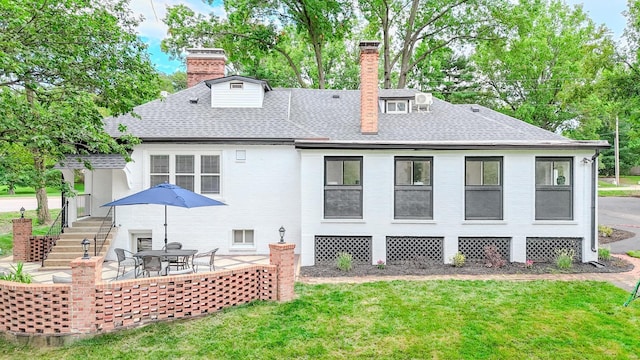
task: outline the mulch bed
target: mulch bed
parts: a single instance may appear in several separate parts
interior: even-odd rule
[[[599,261],[606,266],[598,268],[588,263],[574,263],[571,269],[565,270],[559,270],[554,263],[538,262],[527,268],[523,263],[508,263],[504,266],[499,268],[487,267],[483,262],[468,262],[462,267],[455,267],[449,264],[408,262],[402,265],[385,265],[384,268],[379,268],[375,265],[365,264],[355,264],[350,271],[341,271],[334,264],[318,265],[301,267],[300,272],[301,277],[344,277],[422,275],[442,275],[465,274],[472,275],[495,274],[544,274],[551,273],[555,274],[562,273],[612,273],[629,271],[633,269],[633,265],[623,260],[613,257],[608,261]],[[626,239],[635,236],[633,232],[615,229],[611,237],[599,237],[600,244],[605,244]]]
[[[613,233],[609,236],[607,237],[603,236],[599,236],[599,244],[606,244],[610,243],[627,239],[632,237],[635,236],[635,233],[623,230],[613,228]]]

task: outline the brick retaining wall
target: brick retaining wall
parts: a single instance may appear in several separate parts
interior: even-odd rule
[[[72,284],[26,284],[4,281],[0,281],[0,333],[18,338],[23,337],[67,337],[71,339],[92,334],[103,333],[169,319],[188,318],[216,312],[221,309],[251,302],[257,300],[288,301],[294,298],[294,244],[270,244],[270,265],[253,265],[231,270],[115,281],[106,283],[101,280],[103,257],[79,258],[72,261]]]
[[[99,284],[95,289],[96,295],[94,332],[108,332],[114,329],[126,328],[160,320],[192,317],[215,312],[224,308],[246,303],[256,300],[275,300],[274,285],[277,268],[271,265],[261,265],[231,270],[130,280]]]
[[[15,334],[33,335],[38,334],[71,334],[71,319],[70,298],[71,286],[66,284],[24,284],[7,281],[0,281],[0,331]]]

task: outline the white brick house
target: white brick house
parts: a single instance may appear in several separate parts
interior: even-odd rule
[[[285,241],[294,242],[304,265],[332,261],[338,251],[350,251],[357,261],[376,263],[379,259],[392,263],[418,258],[445,263],[459,250],[472,259],[481,256],[484,245],[495,244],[509,261],[542,260],[559,247],[575,247],[581,261],[597,260],[597,152],[609,146],[605,141],[573,141],[478,105],[453,105],[413,90],[378,90],[377,72],[378,54],[376,42],[362,42],[361,47],[361,90],[272,89],[266,82],[239,76],[222,77],[225,57],[221,50],[196,49],[187,60],[190,88],[135,108],[140,119],[127,116],[107,119],[107,130],[118,137],[117,124],[126,124],[129,132],[143,140],[132,152],[133,163],[112,165],[96,160],[93,171],[86,171],[86,191],[92,195],[92,216],[107,212],[99,205],[167,181],[222,201],[230,206],[192,209],[169,208],[169,239],[202,250],[219,247],[221,254],[268,254],[268,242],[278,241],[280,225],[287,229]],[[154,249],[163,246],[163,207],[151,205],[118,207],[115,220],[119,230],[114,246],[136,251],[141,239],[151,239]]]

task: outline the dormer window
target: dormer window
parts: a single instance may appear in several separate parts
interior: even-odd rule
[[[233,90],[242,90],[243,88],[243,83],[241,82],[230,82],[230,89]]]
[[[387,100],[386,103],[386,113],[390,113],[391,114],[395,113],[397,114],[404,113],[408,113],[408,100]]]

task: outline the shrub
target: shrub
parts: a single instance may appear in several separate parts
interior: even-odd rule
[[[598,231],[601,236],[606,237],[610,237],[612,234],[613,233],[613,229],[610,227],[603,225],[599,225],[598,227]]]
[[[385,267],[385,262],[381,259],[380,258],[377,262],[377,268],[380,269],[384,269]]]
[[[12,264],[13,271],[9,272],[8,274],[0,275],[0,280],[12,281],[15,282],[24,283],[28,284],[32,282],[32,279],[30,274],[23,272],[23,262],[18,262],[15,268]]]
[[[630,257],[640,258],[640,250],[631,250],[627,252],[627,255],[632,256]]]
[[[488,245],[484,247],[484,250],[486,261],[485,265],[488,267],[500,268],[506,264],[506,261],[499,252],[497,246],[492,244],[493,245]]]
[[[464,266],[465,262],[465,256],[461,252],[457,252],[451,259],[454,267],[460,267]]]
[[[555,249],[556,257],[555,262],[557,267],[562,270],[571,269],[575,255],[575,250],[571,249],[565,249]]]
[[[526,259],[525,265],[524,263],[525,268],[532,268],[534,263],[533,260],[529,260],[531,259],[527,260]]]
[[[601,260],[607,261],[611,259],[611,253],[609,248],[605,247],[600,247],[598,250],[598,259]]]
[[[352,268],[353,259],[351,254],[345,252],[342,252],[338,253],[337,262],[337,268],[343,271],[350,271]]]

